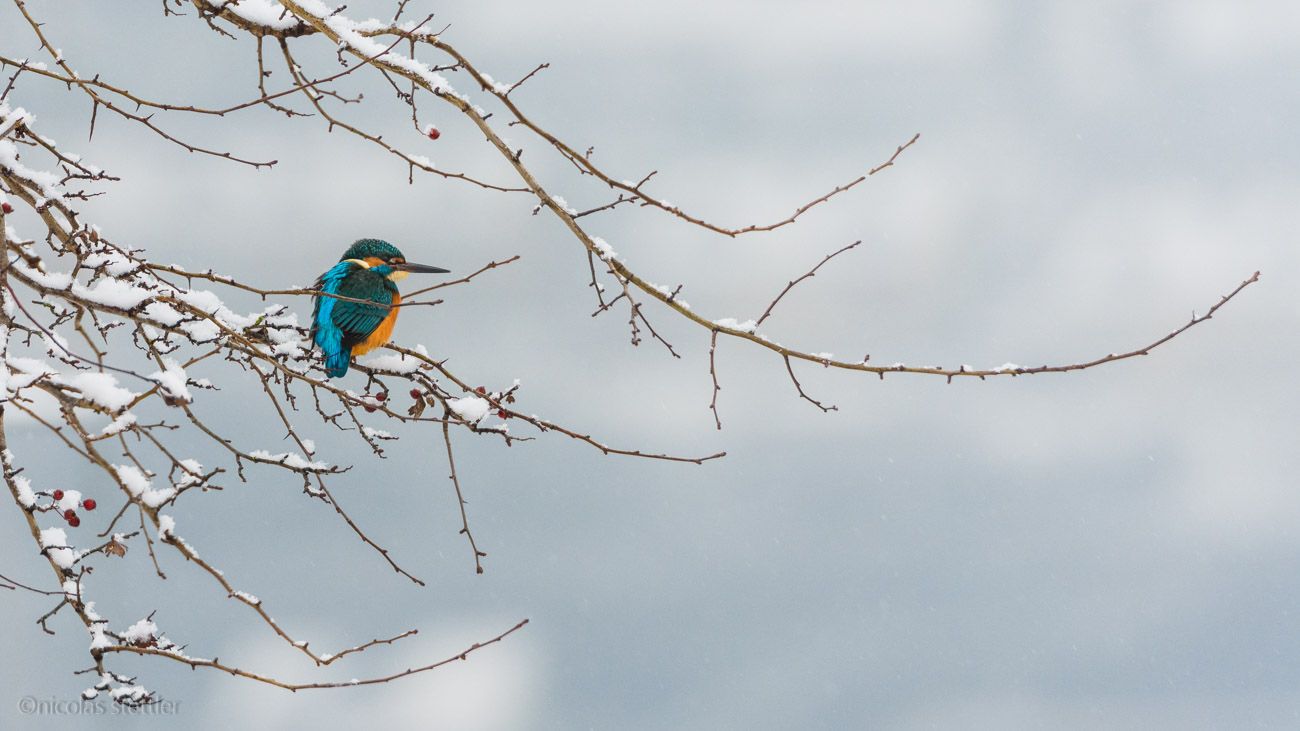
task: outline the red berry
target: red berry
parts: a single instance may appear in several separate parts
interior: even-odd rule
[[[477,393],[481,395],[485,395],[486,391],[485,387],[481,386],[480,386],[475,389]]]
[[[75,511],[71,509],[67,509],[69,510],[64,511],[63,516],[66,520],[71,521],[77,518]]]
[[[88,511],[93,511],[97,506],[97,502],[93,499],[85,499],[82,504],[83,508]]]
[[[379,392],[374,397],[376,401],[383,402],[387,399],[387,392]]]
[[[76,515],[72,515],[68,520],[68,523],[70,526],[75,528],[79,526],[81,521]]]
[[[423,396],[422,392],[418,389],[414,388],[410,390],[409,395],[414,399],[418,400]]]
[[[58,501],[63,499],[65,493],[59,489],[54,490],[52,495],[54,500]]]
[[[376,411],[376,407],[369,404],[363,404],[363,407],[367,413],[372,413]]]
[[[441,135],[440,131],[435,127],[430,126],[427,132],[427,136],[432,140],[437,140]]]
[[[498,418],[505,419],[509,418],[510,415],[504,410],[499,409],[496,414]]]
[[[3,214],[11,214],[14,210],[11,204],[5,202],[0,205],[0,210],[3,210]]]

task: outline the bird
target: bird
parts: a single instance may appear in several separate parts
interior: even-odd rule
[[[347,373],[352,355],[362,355],[386,344],[391,337],[398,316],[401,297],[396,283],[411,273],[450,273],[445,268],[408,262],[398,248],[384,240],[365,238],[355,241],[345,252],[337,263],[316,280],[311,325],[312,340],[323,352],[326,374],[331,378],[339,378]]]

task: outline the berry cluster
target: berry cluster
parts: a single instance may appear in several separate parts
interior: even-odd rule
[[[388,396],[387,392],[379,392],[372,397],[375,401],[381,404],[385,402]],[[362,405],[366,412],[371,413],[375,412],[379,407],[373,404],[363,403]]]
[[[75,510],[71,508],[62,510],[60,514],[71,527],[75,528],[79,526],[81,521]],[[80,506],[87,511],[92,511],[97,507],[97,503],[93,498],[88,498],[81,501]],[[65,496],[64,490],[57,489],[53,491],[51,496],[56,503],[61,502]]]

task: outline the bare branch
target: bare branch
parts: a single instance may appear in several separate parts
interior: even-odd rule
[[[813,268],[796,279],[789,281],[785,288],[769,304],[755,324],[755,328],[762,325],[772,313],[775,307],[785,295],[799,283],[814,276],[819,269],[833,258],[856,247],[863,242],[859,240],[827,255]]]

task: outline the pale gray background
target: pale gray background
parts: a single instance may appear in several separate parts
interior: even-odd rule
[[[408,188],[401,164],[320,124],[257,111],[214,121],[162,117],[167,127],[280,165],[268,173],[191,155],[102,113],[94,142],[85,141],[89,104],[55,85],[27,80],[16,96],[48,135],[125,178],[89,209],[107,232],[160,258],[220,269],[266,285],[305,284],[355,236],[383,235],[417,258],[463,271],[517,252],[524,261],[403,320],[400,339],[425,344],[473,380],[497,387],[521,377],[526,407],[627,446],[731,456],[703,467],[614,459],[554,437],[505,450],[492,441],[459,437],[460,463],[488,573],[474,576],[433,433],[417,432],[336,484],[341,499],[429,588],[396,578],[325,509],[275,471],[177,507],[180,532],[292,629],[326,651],[417,626],[419,637],[319,673],[190,567],[165,554],[169,582],[152,580],[143,550],[94,576],[102,612],[123,626],[157,608],[160,627],[197,654],[296,679],[361,677],[442,657],[529,616],[530,627],[460,666],[376,688],[296,694],[158,662],[119,662],[182,706],[181,716],[122,724],[216,729],[385,725],[402,728],[1293,728],[1300,724],[1300,496],[1296,489],[1300,145],[1300,11],[1293,2],[557,2],[456,2],[412,7],[453,25],[447,37],[499,79],[513,80],[542,60],[553,66],[517,95],[537,119],[627,178],[658,168],[654,191],[680,205],[732,225],[773,218],[880,161],[917,130],[924,137],[894,168],[780,233],[727,240],[642,210],[589,221],[643,275],[672,286],[708,317],[755,317],[789,277],[856,237],[867,242],[792,295],[764,331],[785,344],[890,362],[993,365],[1077,360],[1142,344],[1182,323],[1259,268],[1265,278],[1215,318],[1147,358],[1075,375],[960,383],[800,370],[807,388],[843,409],[826,416],[796,398],[778,358],[729,341],[719,353],[723,433],[710,420],[706,333],[649,310],[686,357],[677,362],[651,344],[630,348],[622,313],[591,320],[584,256],[553,217],[529,215],[532,202],[424,177]],[[75,66],[154,97],[222,104],[248,98],[253,77],[250,42],[220,40],[193,17],[163,21],[158,5],[30,1]],[[18,697],[74,694],[87,638],[65,616],[51,639],[30,624],[49,602],[5,592],[0,727],[75,727],[71,719],[17,715]],[[507,181],[506,168],[465,121],[429,105],[445,136],[434,144],[415,136],[383,86],[371,84],[363,120],[447,167]],[[233,386],[196,406],[256,447],[280,448],[271,414],[246,413]],[[518,129],[509,131],[553,189],[581,208],[604,199]],[[3,520],[3,573],[48,581],[13,510]],[[9,55],[36,52],[12,8],[0,6],[0,43]],[[13,449],[30,462],[47,453],[31,428],[14,427]],[[353,16],[386,13],[386,5],[350,3]]]

